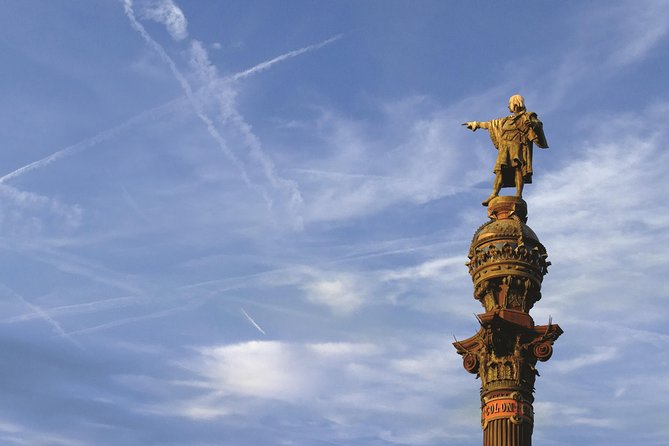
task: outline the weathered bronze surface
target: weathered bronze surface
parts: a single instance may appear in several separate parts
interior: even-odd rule
[[[474,286],[474,298],[482,304],[485,312],[477,315],[481,327],[473,337],[453,343],[457,351],[462,356],[464,369],[481,379],[481,422],[484,433],[484,446],[530,446],[533,427],[533,396],[535,379],[539,375],[536,367],[537,361],[547,361],[552,355],[554,342],[563,332],[557,324],[536,325],[529,312],[535,303],[541,299],[541,285],[549,265],[546,250],[534,232],[527,225],[527,203],[520,197],[499,196],[491,198],[487,208],[490,221],[483,224],[475,233],[470,247],[468,267]]]
[[[532,166],[533,144],[541,148],[549,148],[544,134],[542,122],[538,119],[537,114],[526,110],[523,97],[517,94],[509,98],[509,110],[513,113],[509,116],[484,122],[473,121],[462,124],[473,131],[480,128],[488,130],[493,144],[498,151],[498,155],[493,171],[495,175],[492,194],[482,204],[486,207],[492,198],[498,196],[502,187],[516,187],[516,197],[521,197],[524,184],[532,183],[533,170]]]

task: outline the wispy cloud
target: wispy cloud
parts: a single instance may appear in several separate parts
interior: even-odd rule
[[[608,45],[608,62],[613,66],[625,66],[639,61],[647,57],[653,48],[657,46],[669,30],[669,6],[666,2],[659,0],[645,0],[638,2],[622,2],[614,7],[599,10],[594,15],[594,21],[614,23],[613,28],[618,32],[607,34],[607,38],[599,41]],[[599,38],[603,35],[600,26],[590,26],[588,32],[592,33]]]
[[[591,428],[611,428],[615,427],[615,423],[614,419],[598,416],[592,413],[590,409],[581,406],[577,406],[563,403],[547,401],[537,401],[534,404],[538,424],[545,426],[557,425],[562,426],[585,425]],[[543,415],[545,414],[552,414],[548,417]]]
[[[531,94],[539,99],[544,113],[555,110],[566,100],[572,101],[586,83],[594,82],[601,83],[602,79],[614,76],[624,68],[644,61],[661,42],[669,30],[669,5],[661,0],[645,0],[637,2],[622,1],[605,8],[589,11],[570,23],[572,27],[571,37],[565,41],[565,49],[559,54],[546,54],[553,59],[551,63],[552,69],[547,71],[541,69],[536,79],[527,82],[531,87]],[[529,73],[514,72],[515,76],[525,78]],[[547,60],[542,60],[540,64],[546,64]],[[544,87],[551,84],[550,90]]]
[[[199,348],[195,357],[187,360],[197,382],[198,396],[174,405],[167,415],[179,415],[190,418],[209,419],[213,417],[237,413],[252,417],[263,417],[268,403],[274,401],[296,403],[325,419],[337,419],[347,426],[354,417],[369,417],[371,413],[390,414],[400,412],[408,419],[403,424],[419,423],[414,427],[430,424],[423,417],[437,420],[433,411],[437,409],[429,396],[446,380],[457,382],[466,378],[445,356],[440,348],[434,345],[428,350],[411,348],[407,345],[384,346],[372,343],[346,342],[311,343],[293,343],[273,341],[253,341]],[[372,383],[374,387],[370,395],[368,385]]]
[[[669,265],[669,256],[657,251],[658,240],[668,240],[667,225],[669,214],[662,205],[664,187],[657,186],[667,184],[663,166],[669,163],[669,156],[663,146],[669,127],[653,119],[660,111],[668,109],[666,104],[657,104],[635,116],[628,114],[594,117],[587,123],[591,137],[586,141],[573,141],[578,148],[562,167],[543,175],[528,193],[528,202],[532,203],[530,211],[530,225],[541,229],[544,243],[548,246],[550,258],[554,265],[552,274],[559,274],[564,283],[551,292],[557,293],[554,304],[568,314],[577,302],[589,304],[588,295],[611,291],[615,293],[636,283],[635,294],[645,289],[645,305],[660,308],[660,296],[656,288],[647,288],[653,274]],[[633,301],[621,298],[611,301],[601,309],[611,317],[618,317],[630,324],[633,318],[640,320],[651,320],[663,316],[661,312],[637,311]],[[556,208],[563,210],[560,220],[554,217]],[[619,194],[615,191],[633,191]]]
[[[581,368],[595,366],[600,363],[615,360],[619,355],[619,350],[615,347],[602,347],[596,349],[593,351],[571,358],[561,358],[559,362],[551,365],[552,369],[565,373],[569,373]]]
[[[22,191],[10,186],[0,183],[0,195],[3,199],[4,205],[0,210],[0,229],[4,235],[32,237],[46,233],[62,232],[66,233],[76,230],[82,225],[84,214],[82,207],[76,204],[68,204],[56,199],[30,192]],[[9,243],[10,239],[4,242]]]
[[[304,188],[306,222],[352,219],[377,213],[393,205],[404,203],[424,203],[464,191],[481,180],[483,165],[472,169],[461,169],[462,164],[476,157],[459,147],[465,136],[458,124],[460,119],[453,109],[442,107],[426,98],[414,97],[403,100],[378,104],[376,108],[374,123],[348,117],[334,109],[320,108],[315,119],[304,123],[305,128],[317,129],[318,157],[306,157],[294,170]]]

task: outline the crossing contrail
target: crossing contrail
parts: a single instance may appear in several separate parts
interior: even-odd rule
[[[67,333],[64,330],[61,325],[40,307],[28,301],[27,299],[17,292],[13,290],[3,283],[0,283],[0,289],[4,290],[8,294],[18,299],[19,300],[37,314],[45,321],[52,326],[59,336],[63,337],[69,341],[74,345],[81,350],[84,350],[81,344],[74,339]]]
[[[0,178],[0,184],[31,171],[45,167],[61,159],[80,153],[106,141],[131,128],[142,123],[148,119],[156,119],[171,112],[179,105],[188,100],[188,96],[181,96],[159,106],[143,111],[118,125],[103,131],[93,136],[59,150],[47,156],[16,169]],[[282,54],[269,60],[262,62],[243,71],[227,76],[222,80],[239,80],[264,71],[276,64],[322,47],[339,39],[344,35],[340,34],[324,41]],[[208,87],[206,86],[200,89],[202,90]]]

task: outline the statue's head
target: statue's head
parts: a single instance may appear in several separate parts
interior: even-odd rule
[[[514,94],[516,95],[511,96],[509,100],[509,110],[513,113],[517,113],[522,112],[526,110],[523,97],[518,94]]]

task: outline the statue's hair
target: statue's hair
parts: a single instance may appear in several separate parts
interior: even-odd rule
[[[524,98],[520,95],[518,94],[514,94],[516,95],[511,96],[509,100],[509,107],[511,111],[516,112],[524,111],[526,110],[524,102]]]

